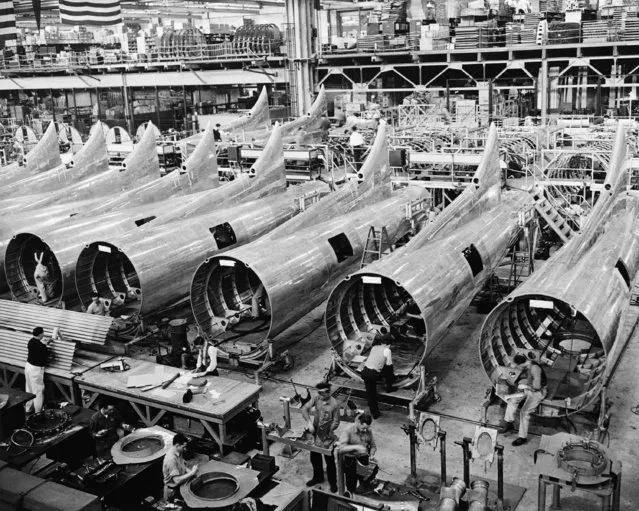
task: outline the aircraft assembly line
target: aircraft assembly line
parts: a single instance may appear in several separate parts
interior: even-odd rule
[[[203,131],[175,143],[184,159],[167,173],[158,156],[163,137],[150,120],[138,133],[135,145],[124,131],[113,132],[96,123],[85,143],[62,157],[56,127],[52,122],[22,160],[1,168],[0,227],[0,293],[0,335],[26,336],[39,309],[46,330],[57,324],[67,338],[52,347],[57,365],[45,374],[77,404],[93,392],[132,402],[143,425],[153,428],[165,413],[197,417],[222,451],[227,432],[195,405],[173,404],[165,392],[142,394],[119,379],[126,366],[149,372],[148,361],[132,356],[137,346],[170,325],[186,339],[187,328],[213,348],[224,371],[250,371],[255,377],[311,385],[306,369],[323,364],[325,381],[361,400],[351,406],[365,410],[370,388],[365,369],[380,340],[391,343],[394,383],[378,396],[381,402],[408,411],[412,477],[415,467],[415,445],[432,442],[424,426],[447,418],[477,425],[476,436],[487,432],[501,457],[494,403],[511,406],[513,379],[525,364],[544,368],[544,395],[529,413],[535,428],[548,428],[543,419],[571,421],[573,433],[587,430],[591,441],[604,442],[610,422],[607,396],[634,328],[626,327],[637,301],[634,284],[639,266],[639,196],[633,183],[635,150],[629,123],[617,122],[595,128],[556,124],[525,129],[491,125],[471,132],[455,125],[404,125],[382,119],[369,122],[348,120],[346,126],[357,125],[366,141],[360,161],[345,143],[343,126],[326,129],[327,97],[322,87],[306,115],[271,126],[265,88],[250,111],[223,126],[208,125]],[[190,348],[184,344],[165,357],[157,351],[158,375],[172,366],[185,370]],[[292,181],[289,167],[311,165],[309,151],[319,153],[320,172]],[[473,396],[471,416],[447,394],[447,387]],[[81,329],[86,311],[100,302],[109,312]],[[115,372],[83,368],[83,357],[96,357]],[[14,371],[20,352],[8,350],[3,368]],[[523,494],[504,497],[502,489],[497,497],[515,509]],[[458,335],[470,318],[475,322],[470,335]],[[277,439],[263,421],[263,441]],[[482,406],[477,388],[490,388]],[[289,400],[280,397],[290,424]],[[444,496],[457,490],[442,483]],[[112,154],[127,154],[114,165]],[[497,477],[503,486],[503,464]]]

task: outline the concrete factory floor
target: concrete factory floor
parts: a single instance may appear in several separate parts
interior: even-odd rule
[[[429,360],[427,371],[439,378],[438,390],[442,398],[440,402],[431,406],[428,411],[442,414],[441,427],[447,434],[447,477],[463,477],[462,450],[453,442],[474,434],[475,424],[481,417],[480,408],[489,383],[479,363],[477,341],[484,315],[477,314],[472,306],[435,350]],[[633,483],[639,478],[638,449],[636,445],[636,431],[639,426],[639,416],[632,413],[631,408],[639,402],[639,380],[636,376],[636,361],[639,357],[639,333],[633,332],[609,389],[609,397],[613,402],[610,436],[610,447],[623,463],[622,494],[622,509],[636,509],[639,505],[639,486]],[[287,380],[291,377],[295,383],[312,386],[323,378],[330,365],[330,349],[321,323],[323,307],[319,307],[286,332],[291,339],[302,339],[289,350],[295,358],[295,367],[290,372],[276,375],[276,379]],[[407,422],[407,409],[381,405],[382,416],[372,424],[379,446],[377,455],[381,470],[378,477],[399,483],[404,482],[410,473],[408,436],[399,428]],[[533,424],[529,444],[516,448],[510,444],[517,434],[500,435],[497,441],[505,446],[504,464],[505,482],[527,488],[517,510],[537,510],[537,477],[533,469],[533,454],[539,445],[539,434],[559,431]],[[264,380],[260,408],[266,421],[283,424],[280,396],[294,396],[291,385],[276,381]],[[301,487],[312,475],[307,452],[301,452],[293,460],[277,456],[280,472],[277,476]],[[563,510],[600,510],[600,500],[585,493],[564,491],[562,495]],[[418,472],[424,470],[439,475],[439,451],[422,446],[417,453]],[[471,480],[480,477],[496,481],[497,465],[496,459],[492,466],[471,465]],[[503,411],[496,405],[488,411],[490,424],[498,424]],[[632,331],[639,307],[634,307],[622,328]],[[304,426],[299,413],[295,410],[292,414],[293,429],[301,431]],[[230,372],[228,376],[248,380],[247,376]],[[583,424],[575,420],[580,434],[586,434]],[[359,408],[366,408],[366,401],[358,401]],[[280,448],[275,446],[270,453],[278,453]],[[549,488],[547,505],[550,506],[551,493]],[[299,387],[301,395],[307,393]]]

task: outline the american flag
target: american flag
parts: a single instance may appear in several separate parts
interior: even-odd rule
[[[12,0],[2,0],[0,3],[0,43],[4,44],[5,41],[17,38],[16,21],[14,8]]]
[[[60,19],[63,24],[80,25],[114,25],[122,23],[122,14],[119,0],[59,0]]]

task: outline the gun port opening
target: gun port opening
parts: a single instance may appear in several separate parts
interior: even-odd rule
[[[376,334],[383,327],[389,329],[393,338],[392,353],[393,363],[397,386],[403,387],[411,385],[419,376],[419,368],[422,364],[426,353],[427,336],[426,325],[420,310],[410,295],[404,288],[388,278],[372,274],[357,274],[342,282],[329,297],[326,314],[326,325],[329,338],[334,350],[338,354],[342,367],[349,371],[355,372],[366,359]]]
[[[270,300],[263,284],[255,272],[238,260],[221,256],[205,262],[196,272],[194,276],[191,295],[191,303],[196,320],[203,330],[220,341],[219,348],[228,354],[250,358],[261,356],[269,345],[267,341],[271,322],[271,309]]]
[[[547,296],[525,295],[502,303],[493,310],[486,320],[482,328],[480,343],[480,354],[483,367],[500,396],[517,391],[512,382],[508,381],[506,368],[512,367],[513,358],[518,352],[539,362],[545,374],[547,394],[537,414],[552,416],[570,414],[583,408],[596,399],[604,383],[607,361],[607,355],[596,331],[585,317],[565,302]]]
[[[63,282],[60,268],[57,258],[47,243],[37,236],[29,233],[19,233],[8,243],[5,255],[5,269],[7,281],[14,299],[21,302],[51,305],[58,303],[62,299],[63,289]]]
[[[133,314],[140,311],[142,302],[142,292],[138,275],[133,265],[127,256],[114,245],[103,242],[94,242],[84,248],[81,252],[76,265],[76,288],[82,305],[86,307],[91,303],[93,294],[98,293],[101,299],[109,303],[109,314],[114,317]]]

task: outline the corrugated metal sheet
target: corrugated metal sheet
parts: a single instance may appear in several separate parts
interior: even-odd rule
[[[31,335],[26,333],[3,329],[0,329],[0,361],[21,367],[23,367],[27,359],[28,349],[28,345]],[[65,372],[70,373],[73,361],[76,345],[74,342],[55,341],[50,349],[50,357],[47,367]]]
[[[51,335],[53,328],[58,327],[65,338],[70,341],[97,344],[104,344],[109,334],[113,322],[113,318],[41,306],[6,300],[0,300],[0,328],[13,329],[30,335],[34,327],[39,326],[43,327],[46,335]]]

